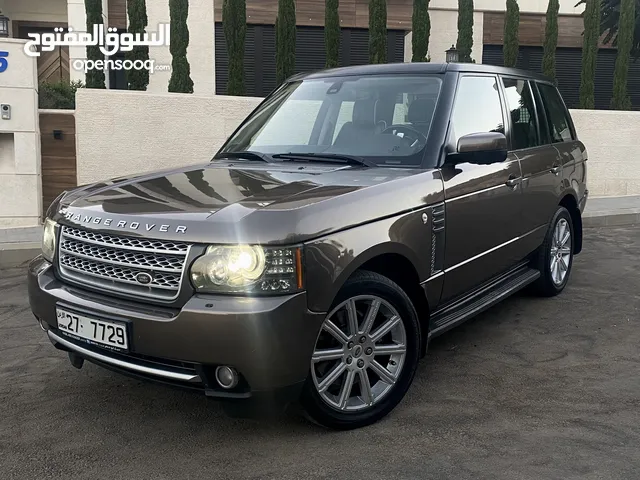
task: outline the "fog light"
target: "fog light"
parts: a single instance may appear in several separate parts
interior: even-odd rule
[[[232,367],[226,366],[221,366],[216,368],[215,375],[218,383],[222,388],[227,389],[231,389],[235,387],[238,383],[238,375],[236,371]]]

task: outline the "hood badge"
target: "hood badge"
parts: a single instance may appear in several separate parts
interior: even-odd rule
[[[153,280],[153,278],[150,274],[143,272],[139,272],[135,277],[135,279],[139,284],[146,285],[150,284]]]
[[[182,234],[186,234],[187,228],[186,226],[178,225],[176,226],[165,224],[130,222],[122,220],[118,221],[111,218],[107,218],[76,214],[65,209],[59,212],[68,220],[81,223],[116,228],[132,230],[145,230],[146,232],[157,231],[166,233],[171,232]]]

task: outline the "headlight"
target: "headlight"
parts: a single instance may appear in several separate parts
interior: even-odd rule
[[[57,223],[54,221],[47,218],[44,223],[43,235],[42,244],[42,249],[43,257],[50,262],[52,262],[55,256],[56,244],[56,229]]]
[[[302,289],[301,254],[301,249],[297,247],[293,248],[267,247],[243,245],[236,246],[212,246],[208,247],[205,254],[194,262],[191,268],[191,279],[194,286],[198,291],[216,293],[290,293]]]

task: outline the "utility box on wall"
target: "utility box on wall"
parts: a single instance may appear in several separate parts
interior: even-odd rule
[[[37,58],[24,53],[25,40],[6,38],[0,38],[0,113],[0,189],[0,228],[34,226],[40,224],[41,210],[40,144],[38,123]]]

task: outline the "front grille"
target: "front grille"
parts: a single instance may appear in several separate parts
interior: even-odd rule
[[[163,300],[172,300],[178,297],[190,247],[188,243],[130,237],[94,232],[68,227],[62,227],[58,258],[60,272],[62,276],[79,283],[112,292]],[[142,273],[149,274],[146,284],[139,281]]]

